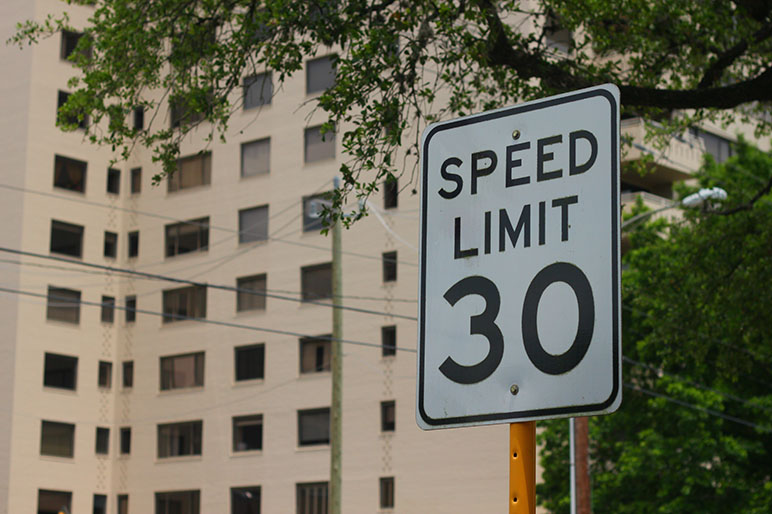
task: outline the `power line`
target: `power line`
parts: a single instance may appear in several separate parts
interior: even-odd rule
[[[417,320],[417,317],[372,310],[349,306],[335,306],[329,303],[312,300],[307,300],[269,293],[256,290],[223,285],[177,278],[163,275],[81,261],[77,261],[61,257],[30,252],[8,248],[0,247],[0,252],[4,252],[19,255],[39,258],[113,272],[142,277],[147,279],[160,280],[177,283],[241,293],[302,303],[318,305],[346,310],[354,312],[411,320]]]
[[[307,338],[333,340],[332,336],[324,336],[304,334],[291,331],[254,326],[202,318],[197,318],[170,313],[163,313],[146,309],[132,308],[111,303],[96,302],[84,300],[75,300],[71,298],[9,288],[0,287],[0,292],[15,294],[58,301],[67,306],[82,305],[104,307],[130,312],[146,314],[181,321],[185,320],[214,325],[289,336],[300,338]],[[383,348],[382,344],[373,343],[344,339],[340,339],[341,343],[378,348]],[[394,346],[388,346],[400,351],[416,353],[416,349]]]
[[[700,411],[710,415],[759,430],[763,432],[770,432],[772,429],[740,418],[724,414],[720,412],[677,399],[667,395],[640,387],[631,383],[625,382],[624,386],[630,389],[653,397],[660,398],[678,405]]]

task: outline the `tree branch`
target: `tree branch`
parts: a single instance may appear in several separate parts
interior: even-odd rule
[[[747,50],[750,44],[747,40],[743,40],[724,52],[708,67],[697,87],[700,89],[712,86],[720,77],[725,70],[738,58]],[[772,21],[770,21],[754,34],[752,40],[753,44],[757,44],[771,37],[772,35]]]
[[[753,206],[760,198],[769,193],[772,189],[772,178],[771,178],[764,187],[746,203],[732,208],[727,210],[717,212],[714,214],[721,215],[730,215],[738,212],[747,210],[751,210]]]

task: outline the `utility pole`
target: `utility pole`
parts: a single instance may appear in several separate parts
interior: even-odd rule
[[[575,438],[576,460],[575,465],[577,506],[576,510],[577,514],[591,514],[591,495],[589,465],[589,448],[588,417],[576,417],[574,425],[575,429]]]
[[[331,452],[330,475],[329,514],[341,514],[342,454],[342,347],[341,340],[343,336],[342,309],[341,222],[340,217],[343,213],[338,212],[335,220],[332,225],[332,325],[331,358],[332,392],[330,420],[330,448]],[[336,191],[340,186],[340,181],[338,177],[334,177],[334,187]]]

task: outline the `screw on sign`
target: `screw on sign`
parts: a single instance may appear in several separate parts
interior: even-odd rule
[[[619,93],[615,86],[605,85],[428,126],[422,137],[421,253],[417,398],[417,423],[425,429],[523,421],[612,412],[621,402],[621,370],[619,276]]]

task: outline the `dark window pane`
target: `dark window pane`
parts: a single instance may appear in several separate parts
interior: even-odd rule
[[[136,296],[127,296],[125,300],[125,305],[126,309],[125,313],[125,319],[126,323],[131,323],[136,321],[136,311],[137,305]]]
[[[231,488],[231,514],[261,514],[261,490],[259,486],[246,487]]]
[[[76,32],[64,30],[63,29],[62,34],[60,52],[60,58],[64,60],[68,59],[72,55],[75,50],[80,39],[83,35],[83,33]]]
[[[79,324],[80,305],[81,293],[78,291],[50,286],[48,287],[47,308],[47,319]]]
[[[73,114],[64,115],[60,110],[68,100],[70,93],[62,91],[58,91],[57,102],[57,122],[61,124],[72,125],[76,126],[81,129],[86,129],[88,125],[88,117],[84,115],[80,116]]]
[[[101,314],[100,318],[102,323],[114,323],[115,298],[110,296],[102,296],[101,307]]]
[[[303,232],[314,231],[320,231],[323,227],[323,223],[321,215],[323,209],[325,205],[329,205],[329,201],[330,193],[322,193],[305,197],[302,199],[303,205]]]
[[[327,482],[320,482],[318,483],[307,483],[297,484],[296,493],[296,514],[328,514],[328,486]]]
[[[268,215],[269,209],[267,205],[239,210],[239,242],[243,243],[260,241],[264,241],[268,239]]]
[[[331,351],[331,342],[328,335],[323,338],[305,338],[300,340],[300,373],[310,373],[326,371],[330,371]]]
[[[395,430],[395,400],[385,401],[381,402],[381,430],[384,432],[391,432]]]
[[[298,412],[298,446],[321,445],[329,444],[330,438],[330,408],[321,408],[323,409],[302,410]]]
[[[109,428],[101,427],[96,427],[96,439],[95,452],[98,454],[109,454]]]
[[[396,355],[397,338],[396,337],[396,326],[383,326],[381,330],[382,356],[392,356]]]
[[[48,421],[42,421],[41,426],[41,444],[40,451],[41,455],[72,458],[74,453],[74,441],[75,425],[73,424]]]
[[[163,322],[172,322],[179,321],[190,318],[206,318],[206,286],[190,286],[177,289],[163,291],[163,311],[164,315]]]
[[[178,456],[201,455],[202,449],[202,421],[192,421],[188,422],[165,424],[158,424],[158,458],[165,458]]]
[[[395,177],[394,179],[384,181],[384,208],[387,209],[396,208],[398,205],[398,181]]]
[[[165,357],[161,357],[160,362],[160,386],[161,390],[166,390],[195,387],[202,387],[204,384],[204,352],[195,353]]]
[[[50,353],[46,353],[44,367],[44,386],[72,390],[76,390],[78,358]]]
[[[113,194],[119,194],[120,190],[120,170],[112,168],[107,170],[107,181],[106,192]]]
[[[52,220],[51,226],[50,243],[50,252],[62,254],[75,257],[82,257],[82,251],[84,231],[83,226]]]
[[[312,300],[328,298],[332,298],[332,269],[331,262],[319,265],[309,266],[301,268],[301,291],[303,300]]]
[[[94,494],[93,499],[93,514],[106,514],[107,510],[107,496],[100,494]]]
[[[237,289],[240,289],[237,293],[237,311],[258,310],[264,310],[266,307],[266,298],[267,276],[264,274],[247,277],[242,277],[237,279]],[[251,293],[248,291],[255,291],[255,293]]]
[[[233,418],[233,452],[256,450],[262,450],[263,420],[263,415],[259,415],[242,416]]]
[[[136,194],[141,192],[142,172],[142,168],[132,168],[130,171],[130,178],[131,182],[130,186],[130,190],[132,194]]]
[[[381,477],[380,480],[380,508],[394,508],[394,477]]]
[[[333,62],[333,56],[325,56],[319,58],[313,59],[306,62],[306,84],[307,94],[322,92],[334,86],[336,77],[335,66]]]
[[[264,379],[264,369],[265,347],[262,343],[257,345],[253,345],[235,348],[235,376],[236,381],[256,379]]]
[[[131,427],[122,427],[120,430],[120,454],[127,455],[131,453]]]
[[[144,116],[145,112],[143,106],[138,106],[133,109],[133,128],[137,130],[144,130]]]
[[[190,491],[159,492],[155,493],[156,504],[155,509],[155,514],[200,514],[200,493],[197,489]]]
[[[124,361],[122,366],[122,370],[123,388],[129,388],[133,387],[133,383],[134,365],[133,361]]]
[[[208,250],[209,222],[209,217],[195,219],[185,222],[166,225],[165,232],[166,257],[170,257],[191,252]]]
[[[38,490],[38,514],[59,514],[63,512],[70,512],[71,506],[72,493],[70,492],[46,490]]]
[[[128,495],[125,494],[117,496],[117,514],[129,514],[128,508],[129,500]]]
[[[243,105],[244,109],[248,109],[271,104],[273,93],[272,75],[270,71],[245,78],[243,84]]]
[[[112,362],[99,361],[98,378],[98,386],[105,388],[110,388],[112,383]]]
[[[56,155],[54,166],[54,187],[76,191],[81,193],[85,191],[85,187],[87,168],[87,163],[78,160]]]
[[[384,252],[382,255],[383,281],[386,282],[397,281],[397,254],[396,250],[391,252]]]
[[[138,256],[139,244],[139,231],[128,232],[128,257],[130,258]]]
[[[118,234],[113,232],[105,231],[104,234],[104,257],[109,258],[117,258],[117,252]]]

